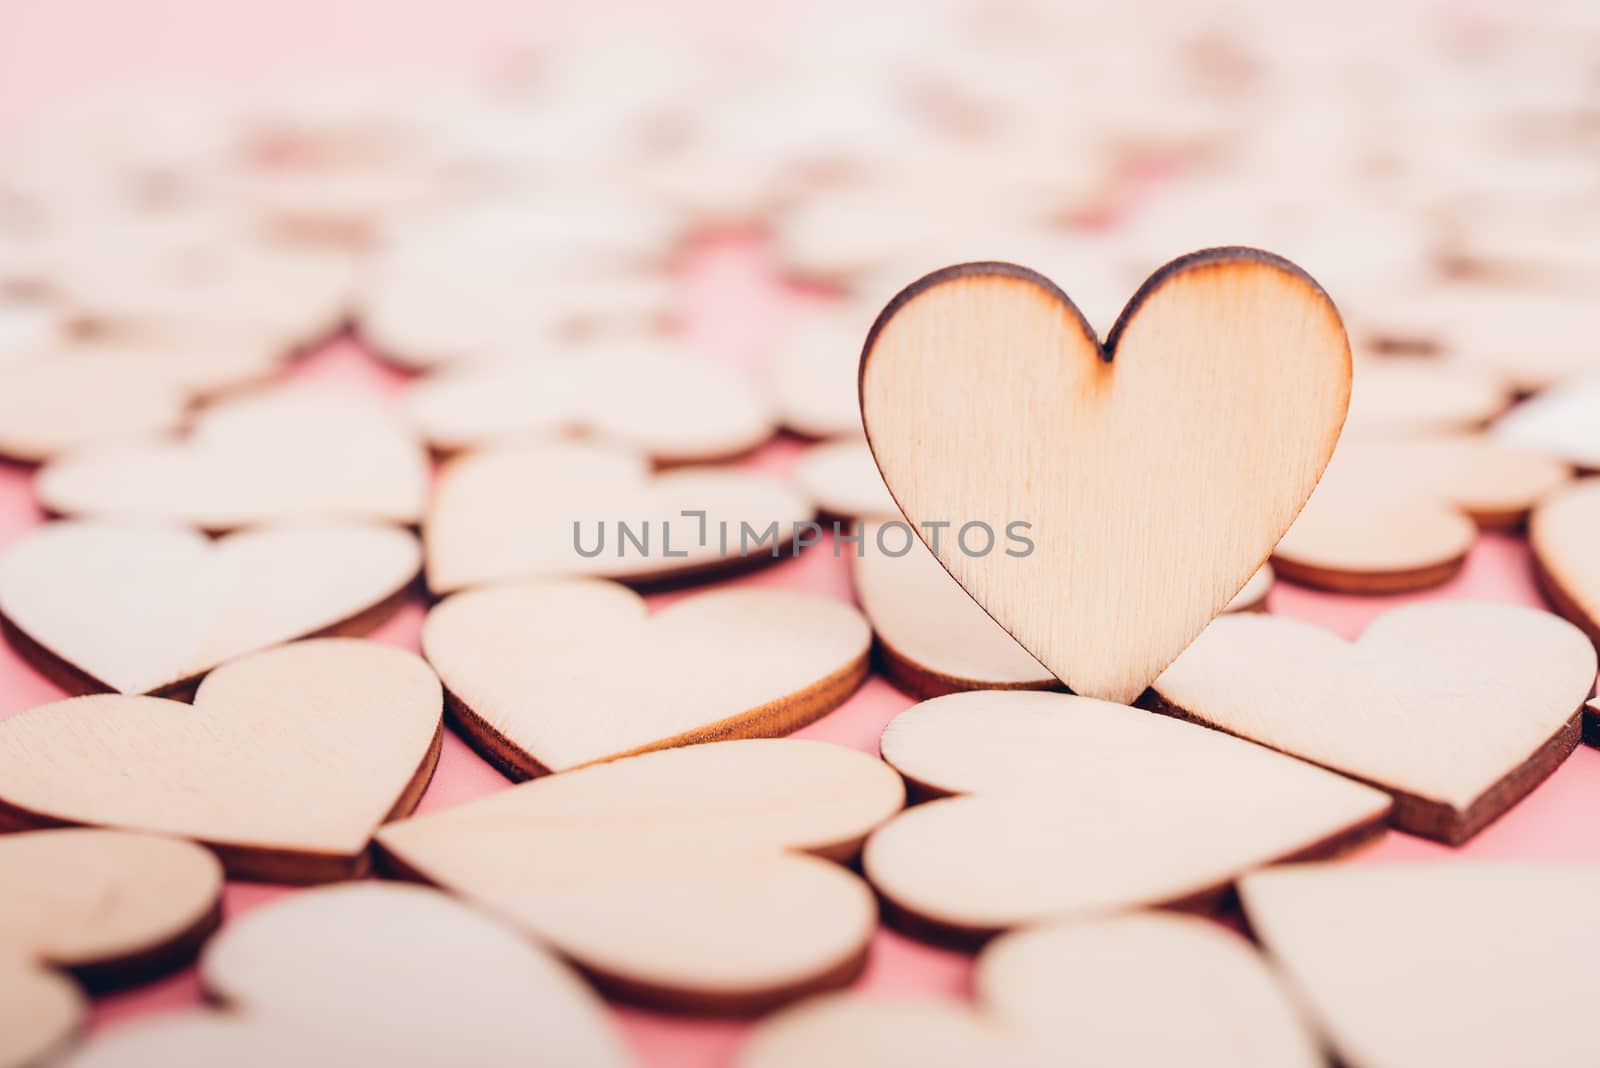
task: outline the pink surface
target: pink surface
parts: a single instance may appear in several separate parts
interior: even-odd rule
[[[710,243],[690,253],[685,262],[686,332],[717,357],[754,368],[762,363],[769,343],[812,297],[788,293],[771,270],[758,240],[734,238]],[[1465,856],[1600,861],[1600,838],[1590,833],[1589,823],[1600,811],[1600,752],[1583,747],[1522,804],[1461,849],[1451,849],[1393,832],[1356,861],[1403,858],[1444,861]],[[621,1023],[649,1066],[710,1066],[730,1064],[748,1024],[732,1021],[702,1021],[619,1007]],[[869,968],[857,985],[859,989],[966,996],[970,977],[970,958],[881,929],[874,942]],[[1521,538],[1487,534],[1475,547],[1461,576],[1422,597],[1474,597],[1542,605],[1532,581],[1528,553]],[[914,702],[875,676],[840,709],[800,733],[875,753],[883,725]],[[1270,596],[1271,611],[1312,621],[1351,638],[1378,614],[1417,597],[1358,598],[1320,593],[1283,584]],[[293,377],[335,388],[390,393],[402,377],[365,354],[356,343],[342,339],[300,362]],[[448,735],[436,776],[420,804],[422,812],[450,806],[504,787],[508,782],[453,735]],[[811,590],[847,601],[852,599],[845,559],[835,558],[828,541],[743,579],[739,583]],[[113,1026],[131,1016],[196,1003],[201,993],[192,970],[142,988],[101,999],[96,1006],[94,1026]],[[32,671],[9,647],[0,646],[0,717],[60,697],[59,691]],[[40,520],[29,493],[30,472],[14,467],[0,470],[0,543]],[[415,651],[424,607],[420,601],[409,604],[373,636]],[[233,918],[290,890],[236,882],[227,889],[226,916]],[[783,438],[766,447],[748,463],[777,472],[788,468],[800,444]],[[693,591],[651,596],[656,606]]]
[[[271,78],[296,67],[379,57],[392,68],[460,67],[505,46],[507,26],[535,30],[540,7],[517,3],[458,0],[436,7],[378,3],[239,5],[201,0],[108,4],[69,0],[47,4],[0,2],[0,85],[0,125],[27,116],[34,108],[87,88],[214,78]],[[773,341],[814,296],[797,294],[779,283],[757,239],[739,238],[707,243],[685,257],[686,334],[715,356],[754,370],[764,362]],[[1356,860],[1400,858],[1445,861],[1464,856],[1600,861],[1600,839],[1588,826],[1600,810],[1600,752],[1583,747],[1516,809],[1460,850],[1453,850],[1394,833]],[[748,1025],[736,1022],[704,1022],[621,1007],[617,1015],[647,1064],[659,1066],[729,1064]],[[859,988],[965,996],[970,978],[969,958],[882,930]],[[1474,597],[1539,604],[1521,539],[1493,535],[1481,539],[1461,577],[1427,597]],[[875,752],[881,728],[912,701],[875,677],[842,708],[801,733]],[[1354,636],[1377,614],[1410,598],[1350,598],[1282,586],[1271,596],[1271,610]],[[401,377],[372,360],[350,341],[339,341],[300,362],[293,374],[337,388],[390,392]],[[507,781],[451,735],[421,810],[443,808],[503,787]],[[846,564],[824,543],[740,582],[807,589],[850,601]],[[97,1002],[94,1026],[112,1026],[138,1014],[193,1004],[200,993],[191,971]],[[0,717],[62,696],[8,649],[0,645]],[[0,467],[0,545],[39,521],[25,468]],[[410,604],[374,636],[416,650],[423,604]],[[231,919],[288,891],[238,882],[227,891],[226,912]],[[749,462],[778,471],[792,463],[799,444],[780,439]],[[683,593],[651,597],[656,604]]]

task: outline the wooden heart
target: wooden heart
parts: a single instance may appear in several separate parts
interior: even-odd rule
[[[1266,616],[1220,618],[1156,681],[1148,703],[1160,710],[1215,727],[1376,785],[1395,797],[1393,824],[1402,830],[1458,845],[1506,811],[1557,767],[1579,742],[1581,708],[1594,690],[1597,654],[1580,630],[1555,616],[1523,606],[1469,601],[1432,601],[1410,605],[1380,616],[1355,644],[1305,622]]]
[[[905,290],[887,307],[869,335],[861,362],[861,403],[868,439],[893,496],[912,523],[987,524],[999,548],[973,556],[946,539],[936,554],[969,595],[1074,692],[1119,701],[1133,700],[1245,585],[1305,503],[1331,454],[1349,403],[1351,353],[1336,309],[1311,279],[1286,261],[1252,249],[1219,249],[1194,254],[1162,267],[1135,295],[1103,347],[1068,298],[1038,274],[1009,264],[968,264],[933,273]],[[1037,548],[1012,556],[1005,535],[1019,523]]]
[[[727,589],[696,595],[651,615],[643,599],[622,585],[595,580],[566,580],[491,588],[457,594],[430,610],[421,635],[424,653],[445,684],[457,728],[488,759],[511,777],[520,779],[650,750],[719,740],[787,734],[839,707],[867,674],[871,634],[863,617],[850,606],[821,596],[781,590]]]
[[[898,689],[920,700],[964,690],[1005,689],[1059,689],[1061,684],[968,596],[906,524],[864,524],[861,543],[850,561],[856,597],[874,630],[880,669]],[[1274,580],[1272,567],[1264,565],[1227,607],[1226,611],[1262,611]]]
[[[1240,895],[1251,928],[1293,986],[1342,1064],[1354,1068],[1442,1065],[1476,1068],[1589,1064],[1600,1061],[1600,1034],[1585,1024],[1600,971],[1600,930],[1586,920],[1600,891],[1600,867],[1460,862],[1447,864],[1298,865],[1255,873],[1241,882]]]
[[[739,1068],[802,1068],[823,1063],[840,1068],[875,1068],[890,1064],[973,1066],[1113,1065],[1142,1068],[1181,1064],[1201,1068],[1314,1068],[1324,1063],[1293,1003],[1262,959],[1245,940],[1210,921],[1168,913],[1141,913],[1096,921],[1033,928],[1007,934],[988,945],[978,957],[975,981],[978,1004],[853,994],[825,995],[764,1020],[741,1052]],[[1151,1005],[1163,1006],[1160,1027],[1147,1026]]]
[[[1341,592],[1390,593],[1437,585],[1457,575],[1481,527],[1517,527],[1535,504],[1571,477],[1565,464],[1527,449],[1475,434],[1342,443],[1307,506],[1274,550],[1273,562],[1285,579]]]
[[[1089,698],[1036,692],[980,691],[936,698],[902,713],[883,732],[883,757],[905,777],[913,797],[938,798],[908,809],[871,836],[863,854],[863,870],[887,904],[890,918],[914,932],[968,944],[1004,929],[1052,918],[1107,913],[1145,905],[1212,905],[1240,872],[1286,858],[1342,851],[1380,832],[1390,804],[1378,791],[1217,732]]]
[[[1595,418],[1600,409],[1600,374],[1590,374],[1552,387],[1523,402],[1500,419],[1493,428],[1494,437],[1505,443],[1535,450],[1570,464],[1587,473],[1600,472],[1600,421]]]
[[[1596,645],[1600,647],[1600,558],[1595,551],[1595,532],[1600,529],[1600,477],[1579,481],[1545,499],[1533,513],[1529,523],[1529,544],[1533,552],[1536,576],[1542,589],[1560,614],[1580,627]]]
[[[557,359],[511,359],[430,376],[410,388],[406,406],[422,435],[436,449],[451,451],[506,441],[555,438],[573,432],[636,449],[665,464],[728,460],[758,447],[775,433],[774,419],[764,398],[734,370],[692,352],[660,342],[629,345],[597,344]]]
[[[860,972],[877,919],[872,893],[846,868],[868,832],[895,812],[903,802],[902,784],[889,768],[859,752],[823,743],[790,739],[750,739],[654,752],[532,781],[462,806],[393,824],[378,834],[384,857],[396,870],[451,889],[507,918],[573,960],[612,996],[697,1012],[756,1012],[812,991],[847,984]]]
[[[61,343],[14,367],[0,363],[0,458],[36,463],[80,447],[176,431],[192,403],[217,392],[263,381],[279,364],[284,355],[256,339],[229,335],[144,337]]]
[[[816,504],[820,514],[841,519],[864,518],[899,518],[899,510],[888,490],[865,442],[852,439],[819,443],[807,447],[797,460],[793,470],[794,478]]]
[[[1388,355],[1355,360],[1350,408],[1343,433],[1345,441],[1357,438],[1390,438],[1404,435],[1469,432],[1482,428],[1511,405],[1514,395],[1509,383],[1491,371],[1459,364],[1441,357]]]
[[[640,583],[695,579],[747,569],[794,553],[797,533],[814,515],[812,504],[789,486],[760,474],[735,468],[684,468],[653,476],[643,456],[628,452],[572,443],[499,447],[466,454],[445,465],[438,478],[424,531],[429,588],[442,595],[472,586],[518,579],[585,574]]]
[[[92,988],[103,988],[143,979],[186,963],[220,920],[222,869],[211,854],[187,842],[110,831],[71,829],[0,835],[0,1068],[15,1068],[43,1062],[79,1028],[89,1008],[77,985],[60,972],[67,971]]]
[[[535,1063],[616,1068],[635,1063],[597,998],[565,965],[512,931],[429,889],[380,883],[319,888],[280,899],[229,924],[206,948],[200,967],[200,984],[217,1007],[192,1007],[101,1030],[63,1063],[63,1068],[282,1068],[286,1065],[382,1064],[408,1068],[489,1068],[526,1061],[536,1049]]]
[[[235,878],[312,882],[356,876],[368,869],[367,844],[378,824],[412,810],[432,775],[441,739],[442,693],[437,677],[417,656],[396,648],[356,639],[321,639],[283,646],[232,661],[205,677],[191,705],[162,698],[96,695],[40,706],[0,722],[0,824],[25,827],[83,824],[182,836],[212,847]]]
[[[319,633],[357,633],[376,624],[396,606],[418,571],[421,554],[415,536],[391,527],[338,522],[304,522],[263,527],[211,541],[187,528],[79,521],[49,523],[18,538],[0,553],[0,617],[9,640],[39,669],[71,692],[115,691],[132,694],[178,691],[224,660],[296,638]]]
[[[79,450],[45,465],[34,486],[42,506],[56,514],[183,523],[210,531],[224,531],[263,522],[302,517],[335,517],[414,525],[422,516],[429,475],[424,451],[418,441],[383,410],[339,396],[289,388],[225,403],[204,411],[186,439],[122,442]]]

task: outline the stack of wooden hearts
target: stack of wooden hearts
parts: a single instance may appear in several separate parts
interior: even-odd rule
[[[1600,350],[1595,12],[1386,11],[1386,29],[1257,4],[1235,23],[1172,1],[1091,13],[961,2],[827,32],[753,26],[739,48],[659,34],[553,38],[473,85],[236,97],[51,117],[6,150],[0,194],[0,1068],[345,1065],[633,1064],[1566,1066],[1600,1061],[1581,1001],[1600,976],[1600,855],[1579,830],[1600,782],[1599,593]]]

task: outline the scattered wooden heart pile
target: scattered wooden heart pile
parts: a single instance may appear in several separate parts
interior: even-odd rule
[[[748,1021],[721,1061],[751,1068],[827,1065],[1567,1066],[1600,1062],[1600,1039],[1579,1018],[1600,976],[1599,865],[1454,857],[1409,865],[1367,855],[1382,840],[1467,850],[1600,732],[1600,347],[1596,13],[1394,9],[1384,27],[1265,4],[1226,27],[1180,2],[1090,12],[961,1],[817,36],[770,26],[737,51],[676,37],[612,35],[543,46],[470,86],[186,101],[46,124],[6,150],[0,209],[0,628],[21,661],[64,693],[0,717],[0,1068],[134,1068],[655,1063],[649,1030],[692,1026],[610,1007]],[[193,965],[209,1003],[93,1027],[97,998]],[[1488,549],[1524,568],[1549,607],[1462,599]],[[1385,603],[1361,632],[1327,630],[1323,611],[1442,587],[1443,594]],[[913,946],[973,979],[935,995],[905,956]],[[310,885],[239,917],[232,884]],[[744,312],[756,341],[719,345],[714,324]],[[730,250],[743,291],[723,276],[703,266],[703,248]],[[1545,856],[1502,835],[1485,853]],[[1593,778],[1585,752],[1562,775]]]

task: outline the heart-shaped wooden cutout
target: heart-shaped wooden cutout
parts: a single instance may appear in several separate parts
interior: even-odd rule
[[[415,536],[395,528],[333,521],[289,523],[240,532],[214,541],[186,528],[75,521],[49,523],[18,538],[0,553],[0,622],[23,656],[65,689],[79,693],[109,690],[131,694],[178,691],[226,659],[308,635],[361,633],[389,615],[417,574],[421,555]]]
[[[1596,531],[1600,529],[1600,477],[1582,480],[1546,498],[1532,514],[1529,524],[1529,544],[1533,552],[1536,576],[1542,589],[1560,614],[1577,625],[1600,647],[1600,555],[1595,552]]]
[[[652,475],[645,459],[636,453],[577,444],[540,444],[491,448],[454,458],[439,474],[425,527],[428,587],[438,594],[473,586],[528,578],[585,575],[645,583],[695,579],[747,569],[797,552],[798,532],[814,515],[813,505],[796,490],[770,477],[737,468],[693,467]]]
[[[1246,940],[1207,920],[1169,913],[1141,913],[1081,923],[1048,926],[1009,933],[988,945],[978,957],[975,983],[978,1004],[853,994],[825,995],[764,1020],[741,1052],[739,1068],[808,1068],[821,1063],[840,1068],[875,1068],[891,1064],[986,1066],[1110,1065],[1144,1068],[1181,1064],[1198,1068],[1314,1068],[1324,1064],[1315,1042],[1271,970]],[[1151,1005],[1162,1005],[1161,1026],[1148,1026]]]
[[[903,788],[891,769],[859,752],[824,743],[791,739],[749,739],[659,751],[535,780],[456,808],[392,824],[378,834],[384,857],[399,871],[451,889],[508,918],[571,959],[615,997],[696,1012],[755,1012],[815,990],[845,985],[860,972],[878,916],[870,889],[846,868],[868,833],[902,806]]]
[[[818,443],[805,448],[793,467],[794,478],[816,504],[820,514],[841,519],[864,518],[899,518],[899,510],[888,490],[865,442],[853,439]]]
[[[512,931],[432,890],[379,882],[316,889],[284,898],[232,922],[208,944],[200,964],[200,984],[215,1006],[147,1016],[98,1033],[63,1063],[63,1068],[279,1068],[288,1065],[380,1064],[410,1068],[485,1068],[530,1062],[591,1068],[618,1068],[635,1063],[599,1000],[565,965]]]
[[[0,1068],[15,1068],[43,1062],[77,1030],[88,1010],[79,988],[60,972],[66,970],[91,987],[102,988],[140,980],[186,963],[219,922],[223,870],[212,855],[189,842],[87,828],[0,835]]]
[[[1301,509],[1333,451],[1350,397],[1350,350],[1336,309],[1308,275],[1275,256],[1247,249],[1215,249],[1183,257],[1162,268],[1137,292],[1103,346],[1072,303],[1046,279],[1022,267],[994,263],[961,265],[933,273],[902,292],[879,317],[862,352],[861,407],[873,453],[896,500],[912,523],[987,524],[999,548],[975,556],[946,540],[936,555],[966,591],[1025,648],[1076,693],[1119,701],[1133,700],[1246,584]],[[1020,525],[1037,548],[1009,556],[1005,535]]]
[[[41,706],[0,722],[0,824],[27,827],[78,823],[192,838],[216,851],[232,877],[311,883],[360,875],[368,867],[367,844],[378,824],[414,809],[434,770],[441,739],[442,693],[438,678],[421,659],[404,650],[356,639],[319,639],[280,647],[231,661],[205,677],[192,705],[160,698],[96,694]]]
[[[216,392],[263,381],[284,357],[258,340],[234,336],[180,337],[62,343],[17,366],[0,366],[0,457],[26,462],[39,462],[80,447],[174,431],[179,427],[191,403]]]
[[[1098,914],[1151,905],[1210,906],[1242,871],[1288,858],[1341,851],[1380,832],[1390,804],[1381,792],[1224,734],[1090,698],[1037,692],[979,691],[934,698],[899,715],[883,732],[883,757],[904,776],[914,796],[939,798],[910,808],[871,836],[864,851],[863,870],[888,904],[890,918],[913,932],[968,944],[1010,927],[1058,917]]]
[[[964,690],[1005,689],[1059,689],[1061,684],[968,596],[904,522],[896,524],[865,524],[850,567],[857,599],[874,630],[880,669],[898,689],[920,700]],[[1264,565],[1227,607],[1226,611],[1262,611],[1274,581],[1272,567]]]
[[[1600,472],[1600,373],[1583,376],[1548,389],[1518,405],[1497,422],[1493,429],[1494,437],[1508,444],[1533,449],[1570,464],[1587,473]]]
[[[1600,890],[1600,867],[1462,862],[1449,864],[1297,865],[1252,874],[1240,883],[1240,896],[1251,928],[1294,987],[1342,1065],[1352,1068],[1424,1068],[1435,1065],[1494,1068],[1512,1065],[1547,1068],[1600,1062],[1600,1034],[1586,1023],[1600,971],[1600,929],[1588,921]]]
[[[332,517],[414,525],[422,516],[430,477],[425,453],[419,441],[383,410],[345,397],[286,388],[220,404],[202,412],[186,439],[121,442],[76,451],[46,464],[36,480],[35,491],[44,508],[56,514],[183,523],[210,531],[224,531],[262,522],[304,517]]]
[[[1569,479],[1571,472],[1564,464],[1528,449],[1480,435],[1454,435],[1386,441],[1345,442],[1337,450],[1321,483],[1274,552],[1273,561],[1283,578],[1311,586],[1351,593],[1392,593],[1437,585],[1457,575],[1481,527],[1506,528],[1518,526],[1537,502]]]
[[[709,462],[737,457],[763,444],[776,430],[770,406],[754,387],[731,368],[665,342],[625,344],[597,344],[554,360],[521,357],[425,377],[408,391],[408,411],[424,438],[437,449],[451,451],[508,441],[558,437],[574,432],[637,449],[661,463]]]
[[[1355,360],[1350,407],[1342,437],[1347,441],[1357,438],[1386,438],[1416,434],[1469,432],[1482,428],[1511,405],[1514,396],[1510,383],[1491,371],[1459,364],[1438,356],[1388,355]]]
[[[485,757],[513,778],[525,778],[654,749],[729,739],[788,734],[835,709],[855,691],[867,673],[872,633],[858,611],[833,599],[784,590],[727,589],[696,595],[651,615],[643,599],[625,587],[600,580],[560,580],[470,591],[450,597],[430,611],[421,634],[424,653],[444,681],[457,727]]]
[[[1417,603],[1389,612],[1372,623],[1355,644],[1301,621],[1265,616],[1219,618],[1156,682],[1148,699],[1152,706],[1300,757],[1383,788],[1395,798],[1393,822],[1398,829],[1456,844],[1465,841],[1522,798],[1557,767],[1579,742],[1581,709],[1594,690],[1597,654],[1579,629],[1551,614],[1518,605],[1449,600]]]

